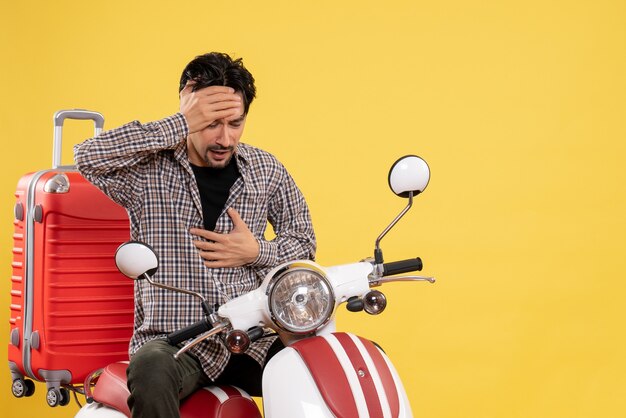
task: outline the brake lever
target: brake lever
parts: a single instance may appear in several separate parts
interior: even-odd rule
[[[186,344],[179,350],[174,354],[174,359],[178,359],[181,355],[189,350],[201,342],[207,339],[212,336],[220,333],[228,328],[230,324],[224,323],[220,323],[210,330],[198,336]]]
[[[387,283],[399,281],[426,281],[432,284],[436,282],[436,280],[434,277],[418,276],[389,276],[387,277],[370,277],[370,287],[380,286],[381,285]]]

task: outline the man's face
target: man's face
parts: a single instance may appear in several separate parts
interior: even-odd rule
[[[205,128],[188,136],[188,149],[189,159],[192,164],[199,166],[204,166],[214,168],[224,168],[229,162],[233,156],[242,135],[246,119],[244,112],[243,99],[242,101],[239,110],[232,116],[216,120]],[[241,92],[236,94],[241,96]]]

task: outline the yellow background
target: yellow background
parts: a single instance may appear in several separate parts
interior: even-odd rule
[[[0,130],[3,146],[0,209],[0,305],[8,319],[14,188],[21,174],[51,166],[52,114],[61,108],[87,108],[103,112],[110,128],[136,118],[147,123],[178,111],[177,82],[182,67],[197,54],[214,50],[240,55],[257,79],[258,101],[253,104],[243,139],[276,154],[291,171],[310,203],[319,241],[318,261],[327,265],[355,261],[372,253],[374,238],[405,204],[387,190],[387,169],[398,156],[416,152],[430,163],[433,180],[410,213],[382,243],[387,260],[423,256],[426,274],[436,275],[438,284],[399,284],[386,287],[389,309],[379,317],[340,312],[339,327],[376,340],[386,349],[403,378],[416,417],[626,417],[625,304],[626,276],[625,238],[626,76],[626,4],[619,0],[265,1],[3,1],[0,13]],[[0,390],[2,416],[73,416],[76,406],[52,409],[45,406],[43,384],[32,399],[13,399],[8,370],[3,369]],[[89,125],[77,122],[66,129],[67,162],[70,145],[91,134]],[[8,320],[0,328],[1,347],[6,347],[9,331]]]

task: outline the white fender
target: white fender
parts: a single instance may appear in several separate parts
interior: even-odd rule
[[[292,418],[296,417],[305,418],[335,418],[326,406],[306,365],[294,349],[287,347],[271,358],[264,371],[263,380],[263,396],[264,416],[271,418]]]
[[[368,351],[359,338],[350,334],[341,333],[317,337],[317,341],[307,349],[309,353],[313,352],[313,358],[305,362],[298,351],[304,348],[287,347],[272,358],[265,368],[263,379],[264,407],[265,418],[290,418],[294,417],[315,418],[328,418],[335,417],[333,410],[361,418],[368,418],[378,407],[383,418],[412,418],[412,413],[407,396],[396,370],[386,355],[368,342],[378,358],[382,357],[383,362],[373,360]],[[327,390],[337,388],[342,395],[338,397],[331,395],[333,407],[328,406],[319,388],[313,375],[323,376],[322,381]],[[393,403],[387,397],[379,372],[390,373],[392,380],[391,384],[397,394]],[[366,369],[357,369],[345,348],[352,345],[344,340],[353,341],[352,350],[356,347],[366,365]],[[362,378],[369,380],[377,388],[364,390]],[[347,381],[346,385],[335,382]],[[363,375],[358,373],[367,370]]]
[[[76,418],[127,418],[126,415],[112,408],[106,406],[96,402],[85,404],[74,417]]]

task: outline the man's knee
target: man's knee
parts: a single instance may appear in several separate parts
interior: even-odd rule
[[[127,371],[127,375],[129,388],[132,391],[133,386],[152,387],[177,387],[179,383],[176,361],[173,357],[172,351],[164,341],[152,341],[143,345],[131,359]]]

